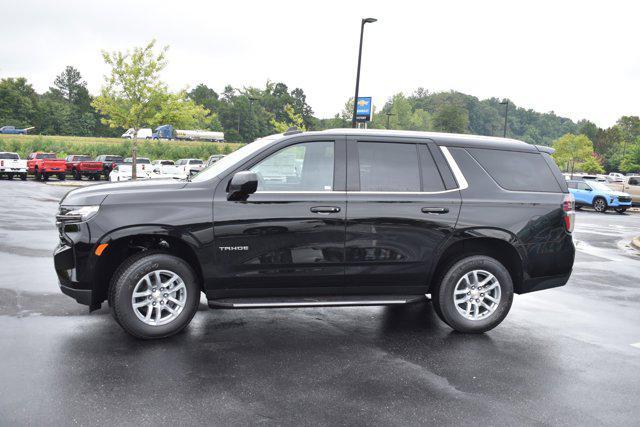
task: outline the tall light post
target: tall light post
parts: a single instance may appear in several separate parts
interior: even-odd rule
[[[502,102],[500,102],[500,105],[505,105],[505,113],[504,122],[503,137],[505,137],[506,139],[507,124],[508,110],[509,106],[509,102],[510,101],[506,100]]]
[[[387,129],[391,128],[390,127],[390,117],[395,115],[397,114],[391,113],[386,113],[387,119]]]
[[[359,84],[360,76],[361,62],[363,39],[363,35],[364,27],[366,23],[373,23],[378,20],[374,18],[365,18],[361,20],[361,27],[359,48],[358,63],[357,68],[356,83],[354,100],[354,104],[352,122],[352,127],[356,129],[357,104],[359,93]]]

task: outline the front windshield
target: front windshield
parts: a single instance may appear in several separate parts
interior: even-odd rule
[[[605,184],[601,182],[594,181],[590,182],[587,184],[595,190],[607,191],[611,191],[612,189],[610,188]]]
[[[266,147],[282,136],[282,134],[277,134],[258,139],[252,143],[248,144],[229,154],[207,167],[197,174],[192,177],[190,181],[199,182],[206,181],[218,176],[255,153]]]

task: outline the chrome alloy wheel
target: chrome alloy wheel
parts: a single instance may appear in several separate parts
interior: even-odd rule
[[[595,200],[594,205],[594,209],[598,212],[602,212],[604,211],[606,207],[606,202],[601,198],[599,198]]]
[[[481,320],[486,318],[493,314],[499,305],[501,296],[501,290],[500,283],[494,275],[484,270],[474,270],[465,274],[456,284],[453,297],[455,306],[458,312],[465,318],[471,320]]]
[[[157,326],[168,324],[177,318],[184,308],[187,297],[187,289],[184,282],[180,276],[168,270],[156,270],[147,274],[139,280],[134,289],[132,296],[132,307],[138,319],[148,325]]]

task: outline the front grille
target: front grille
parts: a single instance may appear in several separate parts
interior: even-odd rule
[[[624,202],[622,203],[631,202],[631,197],[623,196],[619,196],[618,199],[619,202]]]

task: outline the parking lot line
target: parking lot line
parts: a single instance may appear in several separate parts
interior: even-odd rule
[[[632,346],[636,348],[640,349],[640,342],[635,343],[629,344]]]

